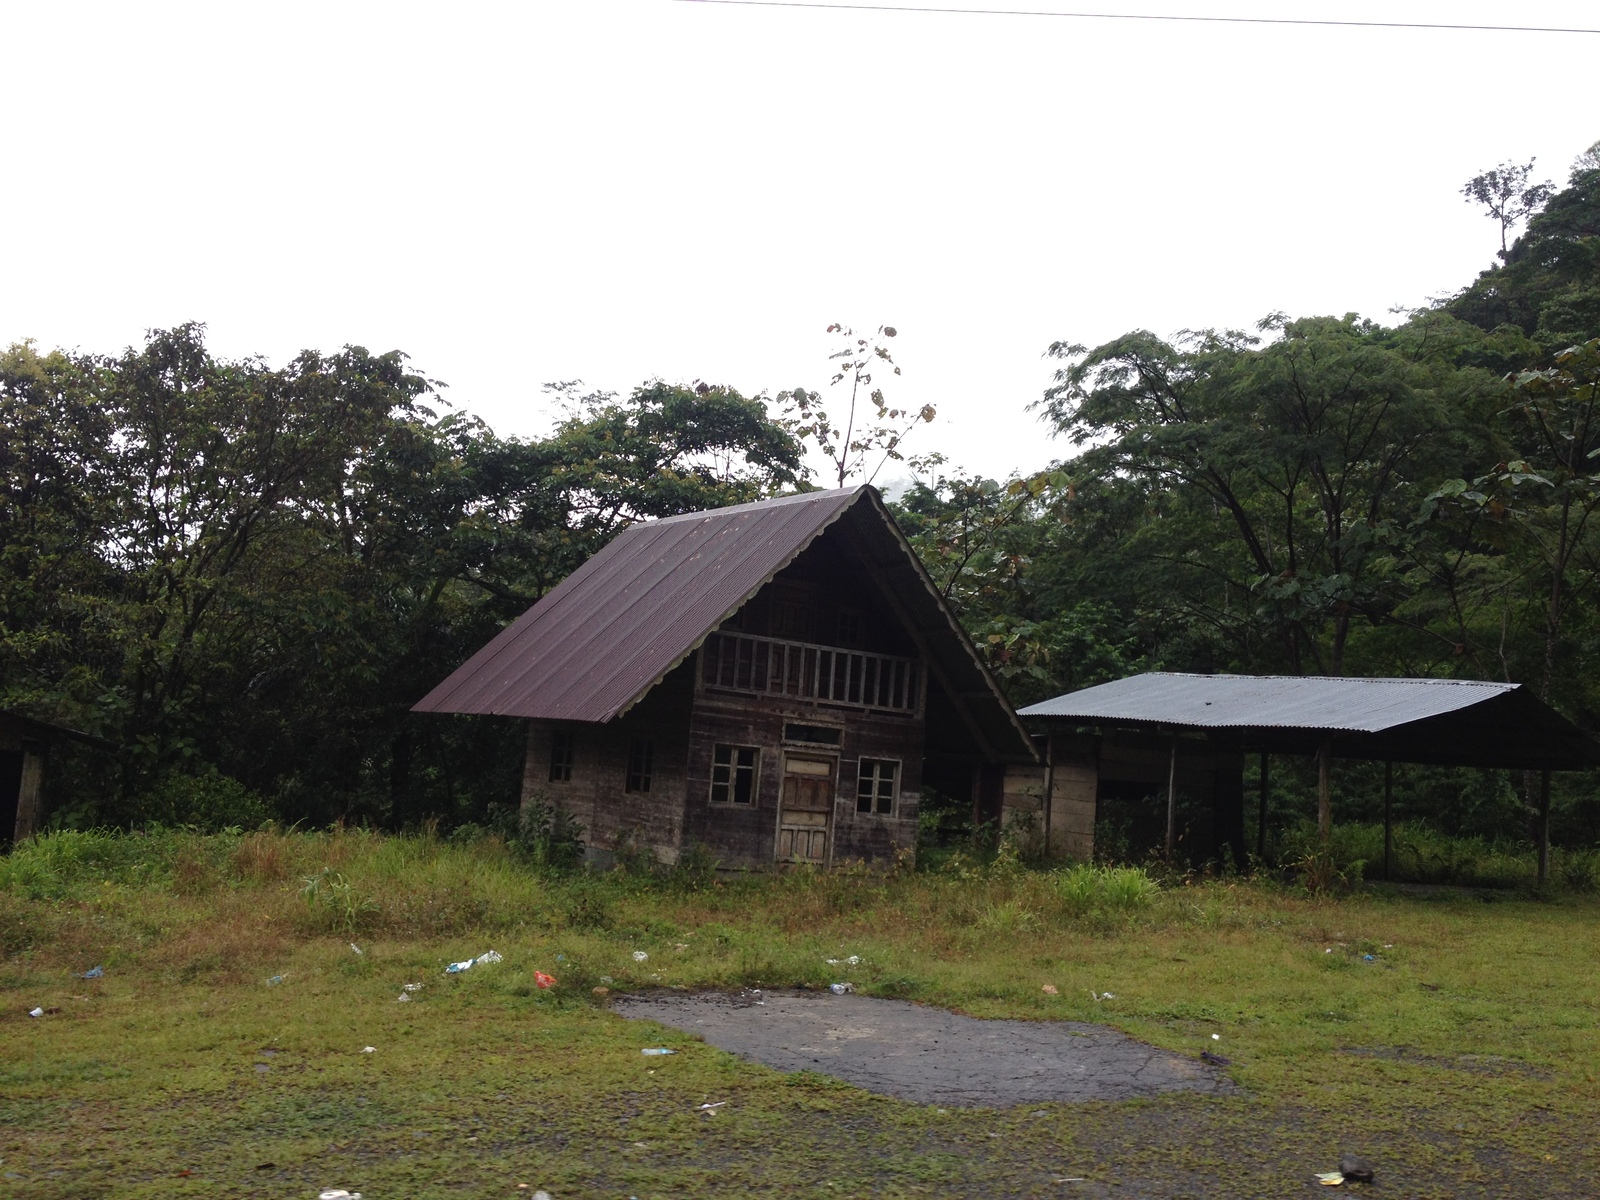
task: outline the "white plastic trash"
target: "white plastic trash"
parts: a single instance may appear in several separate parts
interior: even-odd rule
[[[842,995],[853,992],[853,985],[848,982],[837,982],[830,985],[830,992],[837,995]]]
[[[662,1056],[676,1054],[675,1050],[669,1048],[659,1047],[649,1047],[641,1049],[641,1054],[645,1056]]]
[[[474,962],[478,964],[488,964],[503,962],[503,956],[498,952],[492,949],[477,957]]]
[[[362,1194],[358,1192],[353,1192],[343,1189],[325,1189],[320,1193],[319,1200],[362,1200]]]
[[[632,956],[634,961],[642,963],[648,960],[648,954],[643,951],[634,951]]]
[[[44,1014],[44,1009],[41,1007],[37,1007],[29,1011],[29,1016],[35,1018],[42,1017]]]

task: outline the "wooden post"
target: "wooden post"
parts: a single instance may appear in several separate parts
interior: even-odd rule
[[[1384,818],[1384,856],[1383,877],[1388,882],[1391,878],[1392,830],[1392,761],[1385,762]]]
[[[1176,786],[1175,787],[1178,739],[1175,734],[1172,739],[1169,766],[1169,776],[1167,802],[1167,816],[1165,845],[1167,857],[1171,858],[1175,850],[1176,817],[1175,808]]]
[[[1265,865],[1267,841],[1266,835],[1268,816],[1269,784],[1269,754],[1264,750],[1260,757],[1258,830],[1257,839],[1257,860]]]
[[[1331,739],[1322,742],[1318,752],[1318,798],[1319,802],[1318,817],[1319,837],[1324,846],[1331,842],[1332,821],[1331,800]]]
[[[1550,769],[1546,767],[1541,770],[1539,816],[1538,853],[1538,883],[1542,886],[1547,883],[1549,870],[1550,828]]]
[[[1053,810],[1054,774],[1053,734],[1046,733],[1043,809],[1044,847],[1046,860],[1050,858],[1053,850],[1052,839],[1052,820]]]
[[[18,845],[35,834],[38,828],[44,758],[43,747],[37,743],[24,741],[22,748],[23,757],[19,785],[13,843]]]

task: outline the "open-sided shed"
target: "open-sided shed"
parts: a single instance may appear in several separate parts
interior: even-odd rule
[[[1600,767],[1600,742],[1518,684],[1448,679],[1307,677],[1146,673],[1060,696],[1023,709],[1019,714],[1047,734],[1051,764],[1094,773],[1097,796],[1122,784],[1166,783],[1169,846],[1175,797],[1179,787],[1211,794],[1215,819],[1214,842],[1243,854],[1243,756],[1262,754],[1263,829],[1268,757],[1277,754],[1316,756],[1319,763],[1320,818],[1325,830],[1331,821],[1329,765],[1333,758],[1530,770],[1541,772],[1541,875],[1548,858],[1549,772]]]

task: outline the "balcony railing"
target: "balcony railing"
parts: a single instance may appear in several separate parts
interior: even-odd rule
[[[916,712],[920,699],[920,664],[915,660],[824,646],[730,633],[712,633],[701,650],[701,679],[705,686],[765,695],[792,697],[820,702],[908,713]]]

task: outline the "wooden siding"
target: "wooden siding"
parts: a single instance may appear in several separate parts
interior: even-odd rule
[[[686,839],[706,845],[725,867],[753,868],[774,865],[784,753],[836,758],[838,763],[832,821],[831,862],[892,860],[897,851],[915,848],[923,746],[923,723],[917,718],[795,702],[786,698],[749,696],[703,688],[696,697],[690,723]],[[756,746],[760,752],[755,800],[749,806],[710,801],[713,747],[717,744]],[[860,759],[865,758],[899,762],[898,793],[892,815],[866,814],[855,811]],[[784,739],[786,724],[823,725],[842,729],[838,747]]]
[[[675,863],[684,846],[685,771],[689,755],[689,719],[693,683],[688,663],[675,670],[634,709],[610,724],[530,721],[522,790],[523,806],[540,795],[567,808],[584,828],[589,861],[609,867],[620,840],[628,837],[663,863]],[[652,777],[649,793],[626,791],[629,750],[635,737],[652,742]],[[559,729],[574,738],[574,761],[570,782],[548,780],[552,734]]]

